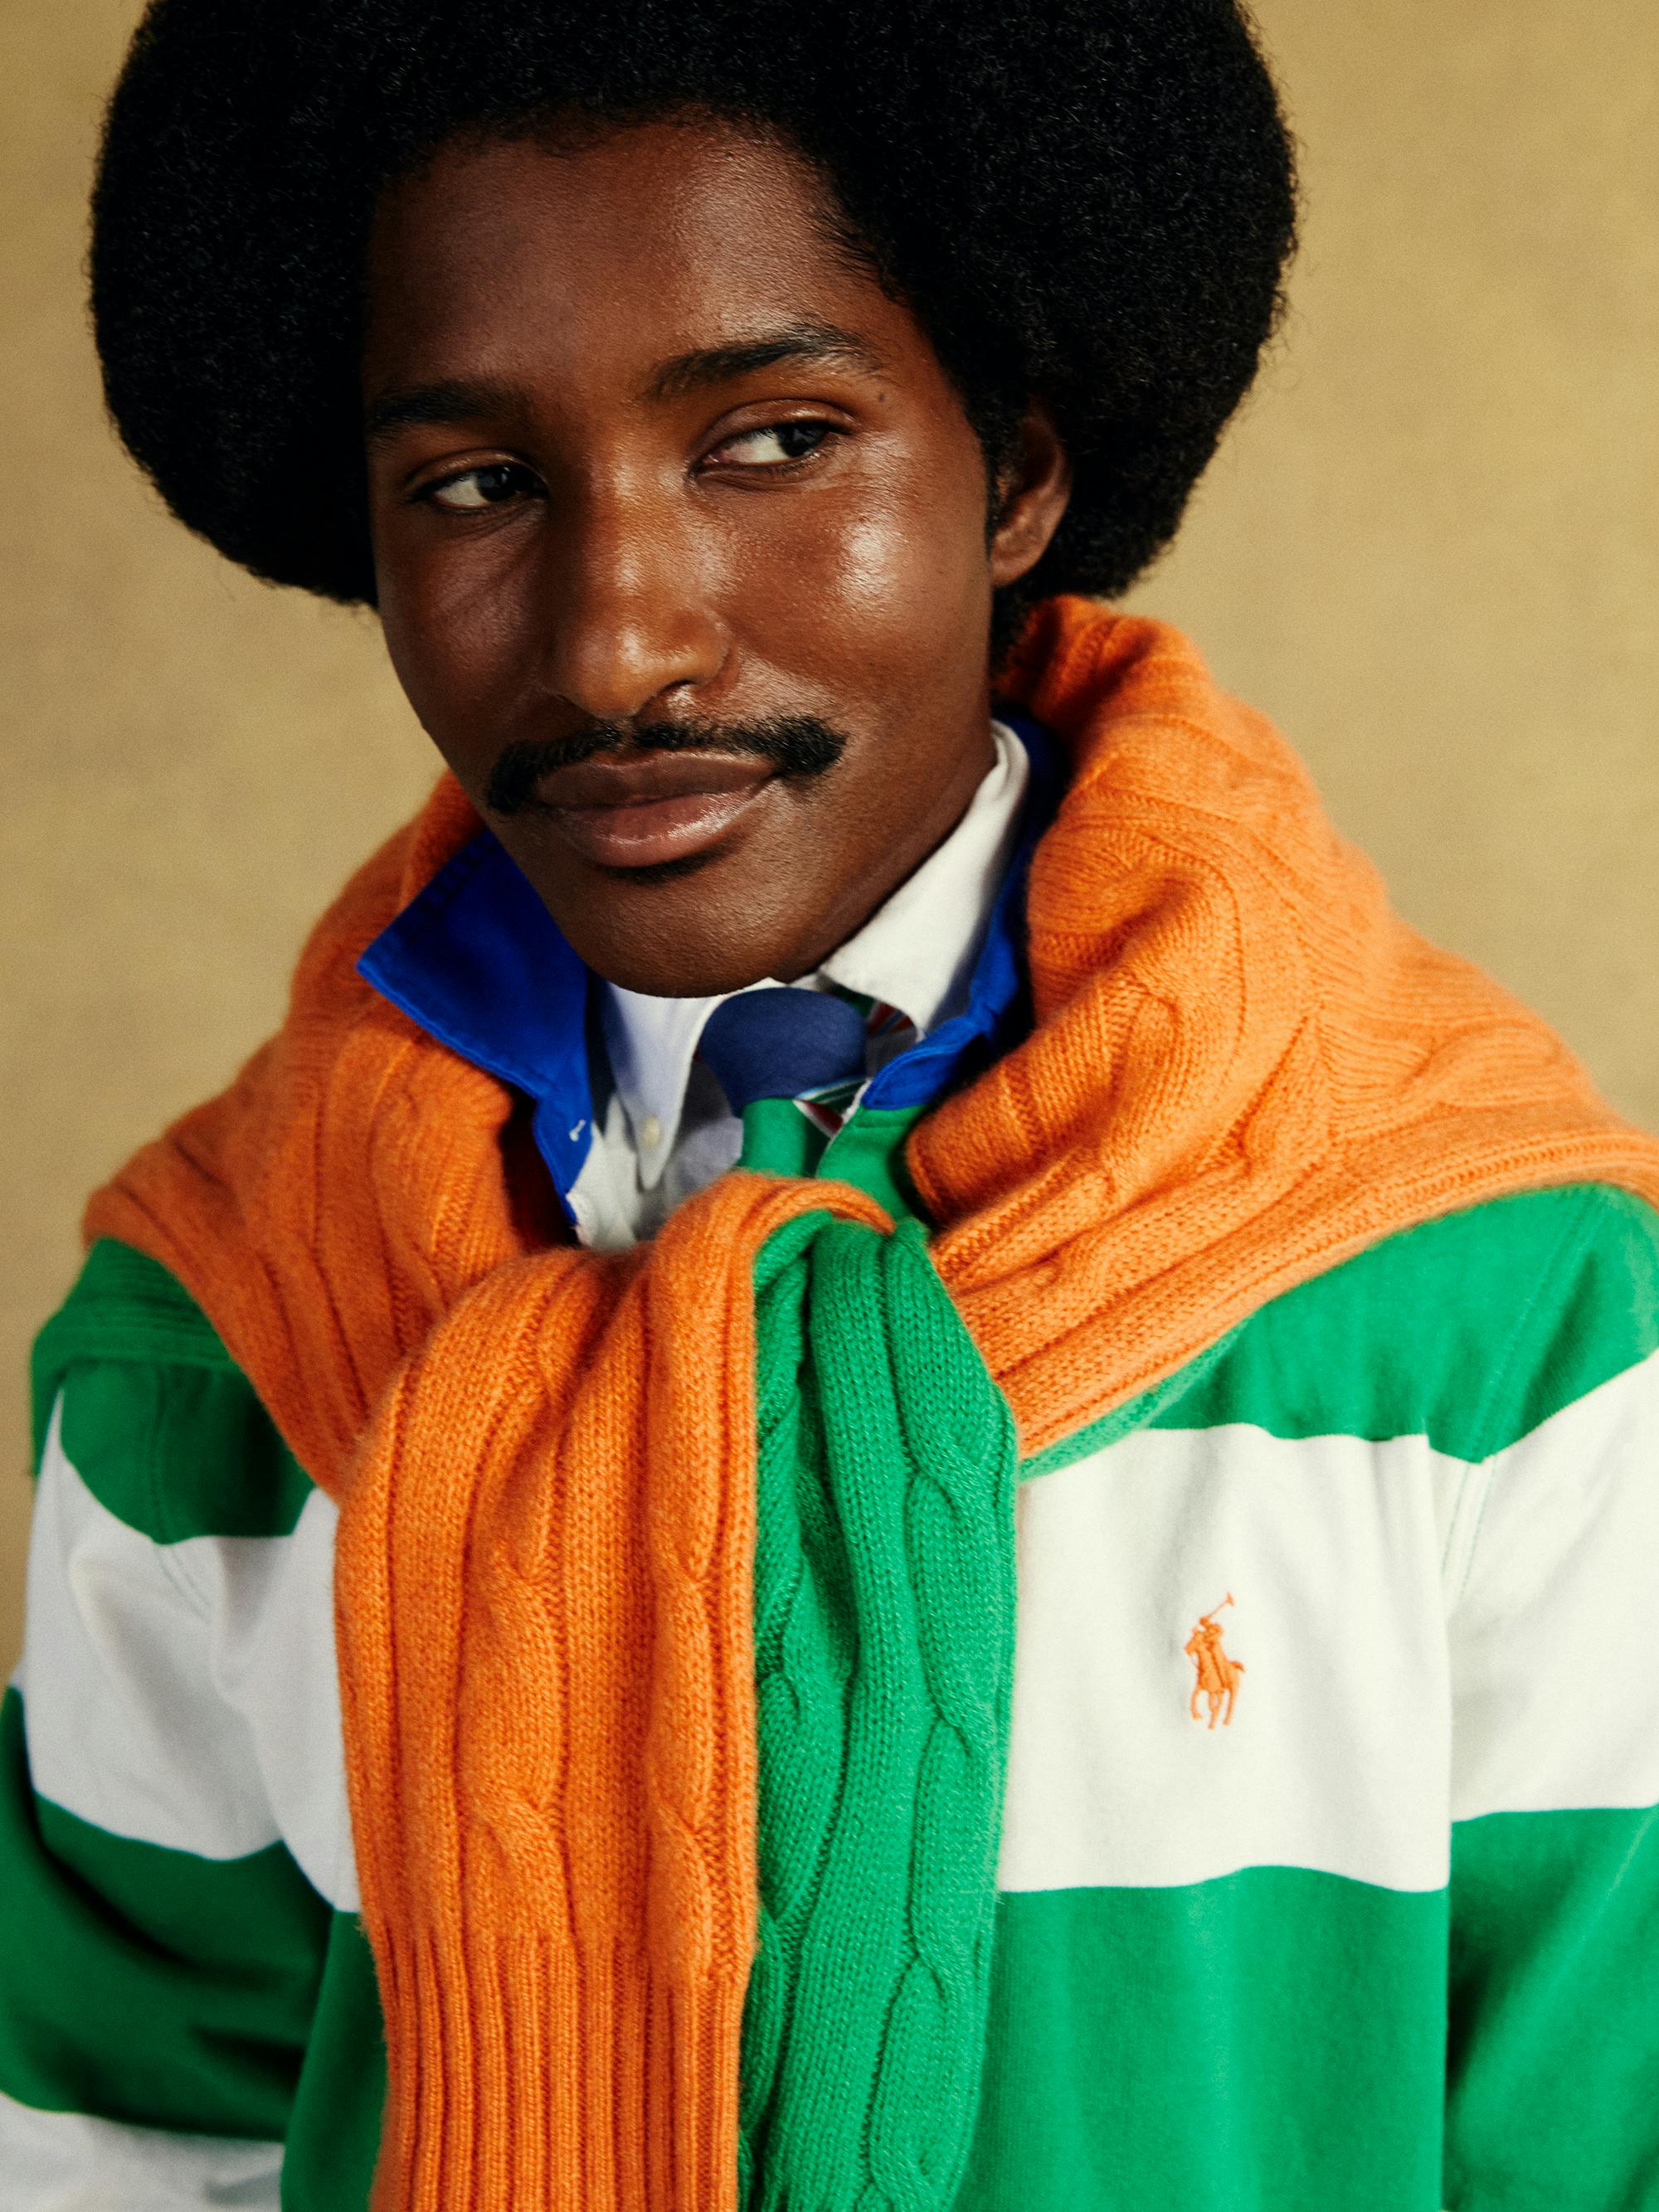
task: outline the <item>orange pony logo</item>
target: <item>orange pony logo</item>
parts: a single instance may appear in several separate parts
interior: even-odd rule
[[[1223,1632],[1217,1619],[1220,1611],[1235,1603],[1231,1592],[1212,1613],[1203,1614],[1184,1647],[1185,1654],[1194,1661],[1196,1678],[1189,1708],[1192,1719],[1200,1719],[1199,1701],[1201,1695],[1208,1700],[1209,1728],[1213,1730],[1219,1717],[1231,1726],[1239,1681],[1245,1670],[1243,1663],[1230,1657],[1222,1644]]]

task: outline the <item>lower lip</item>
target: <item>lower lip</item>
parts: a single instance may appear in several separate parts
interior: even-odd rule
[[[551,827],[589,863],[611,869],[646,869],[699,855],[716,844],[769,787],[770,777],[738,790],[690,793],[667,799],[619,805],[550,809],[546,817]]]

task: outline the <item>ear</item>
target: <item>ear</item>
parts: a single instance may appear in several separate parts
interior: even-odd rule
[[[996,520],[989,541],[989,568],[993,588],[1001,588],[1028,573],[1047,550],[1065,513],[1073,485],[1071,464],[1046,403],[1033,398],[1022,418],[1015,453],[1000,474]]]

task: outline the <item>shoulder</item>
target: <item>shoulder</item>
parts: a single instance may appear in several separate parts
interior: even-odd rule
[[[274,1537],[291,1534],[314,1487],[284,1443],[245,1374],[237,1367],[199,1309],[165,1267],[129,1247],[102,1239],[94,1246],[74,1289],[36,1340],[33,1373],[37,1466],[42,1465],[49,1441],[100,1508],[154,1543],[173,1545],[202,1537]]]
[[[1484,1461],[1622,1377],[1633,1377],[1659,1349],[1659,1213],[1638,1197],[1608,1185],[1583,1183],[1486,1201],[1392,1237],[1267,1305],[1164,1393],[1148,1425],[1191,1428],[1243,1422],[1287,1437],[1335,1433],[1375,1439],[1423,1435],[1436,1450],[1462,1461]]]

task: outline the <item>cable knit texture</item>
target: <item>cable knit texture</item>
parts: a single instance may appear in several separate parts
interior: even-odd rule
[[[1073,756],[1074,772],[1059,818],[1035,855],[1027,906],[1034,1036],[918,1127],[908,1152],[912,1177],[938,1224],[933,1258],[1016,1412],[1025,1450],[1039,1449],[1177,1368],[1270,1298],[1395,1231],[1506,1191],[1598,1178],[1656,1197],[1659,1145],[1608,1110],[1571,1054],[1535,1016],[1472,965],[1431,945],[1392,914],[1377,871],[1331,826],[1306,771],[1269,720],[1218,690],[1193,646],[1170,628],[1063,597],[1037,610],[1008,690]]]
[[[682,1208],[652,1248],[607,1257],[557,1245],[511,1094],[419,1030],[356,975],[356,956],[478,824],[452,781],[360,872],[309,941],[284,1027],[222,1097],[185,1118],[93,1200],[87,1225],[160,1260],[198,1301],[312,1475],[342,1503],[336,1607],[354,1828],[386,2010],[391,2096],[376,2198],[383,2212],[731,2212],[738,2198],[791,2212],[949,2204],[975,2098],[1006,1722],[1012,1443],[1039,1449],[1172,1371],[1267,1299],[1389,1232],[1510,1189],[1601,1179],[1659,1201],[1659,1146],[1609,1114],[1553,1036],[1491,982],[1404,929],[1269,725],[1217,691],[1191,647],[1168,629],[1065,599],[1037,611],[1012,690],[1073,756],[1069,793],[1035,859],[1028,905],[1034,1035],[915,1130],[908,1158],[936,1232],[927,1249],[846,1185],[733,1175]]]
[[[744,2026],[741,2197],[756,2212],[878,2212],[950,2204],[969,2151],[983,2052],[1013,1656],[1015,1438],[1009,1413],[931,1265],[918,1224],[880,1237],[850,1222],[806,1222],[783,1231],[764,1249],[757,1274],[760,1462],[755,1626],[760,1759],[760,1942]]]

